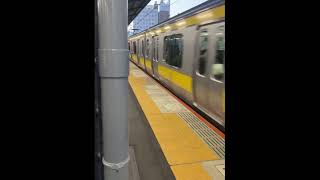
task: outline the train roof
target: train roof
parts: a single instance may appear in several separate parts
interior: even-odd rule
[[[135,34],[134,34],[128,37],[130,38],[139,35],[151,29],[173,23],[184,18],[190,17],[194,15],[207,10],[224,4],[225,2],[225,0],[209,0],[205,2],[186,11],[168,19],[165,21],[159,24],[157,24],[146,29],[145,30]]]

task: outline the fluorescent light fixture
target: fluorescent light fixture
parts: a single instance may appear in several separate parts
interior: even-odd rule
[[[166,26],[166,27],[163,28],[167,30],[171,28],[170,26]]]
[[[203,19],[211,17],[213,17],[214,14],[212,13],[204,13],[206,14],[201,14],[197,16],[198,18]]]
[[[186,24],[186,21],[180,21],[182,22],[178,22],[177,25],[178,26],[182,26]]]

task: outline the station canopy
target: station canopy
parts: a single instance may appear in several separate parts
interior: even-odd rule
[[[128,24],[130,24],[133,20],[141,11],[150,1],[151,0],[128,0]]]

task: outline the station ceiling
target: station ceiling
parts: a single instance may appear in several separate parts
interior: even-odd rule
[[[133,20],[141,11],[150,1],[151,0],[128,0],[128,24],[130,24]]]

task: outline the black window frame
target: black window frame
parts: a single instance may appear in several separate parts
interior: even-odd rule
[[[166,36],[165,36],[163,40],[164,44],[163,49],[163,61],[167,64],[173,67],[178,68],[182,68],[183,63],[183,55],[184,45],[183,34],[174,34]]]
[[[222,64],[223,66],[223,71],[222,78],[217,78],[217,76],[213,73],[215,73],[213,69],[211,69],[211,78],[216,81],[223,83],[225,79],[225,71],[224,73],[225,65],[225,29],[225,25],[219,25],[221,26],[217,27],[217,31],[215,33],[215,40],[214,44],[215,48],[215,53],[214,60],[212,66],[214,66],[216,64]],[[224,52],[217,52],[219,51],[217,47],[218,47],[218,42],[217,35],[218,33],[222,33],[223,35],[223,43],[224,49],[222,50],[220,50]],[[217,63],[218,60],[216,59],[221,59],[219,60],[223,62]],[[223,28],[223,30],[220,29]]]
[[[144,40],[142,40],[141,43],[141,55],[140,56],[144,57],[145,53],[144,54],[145,49],[144,44]]]
[[[156,36],[156,58],[157,62],[159,58],[159,38],[160,37]]]
[[[150,53],[150,41],[148,37],[146,40],[146,58],[150,58],[151,54]]]
[[[198,54],[199,52],[198,61],[197,59],[198,63],[197,71],[200,75],[205,76],[207,72],[208,59],[209,51],[208,52],[209,46],[209,38],[210,38],[208,29],[206,28],[207,29],[202,29],[199,33],[199,41]],[[206,36],[206,39],[207,43],[204,51],[202,48],[202,42],[201,37],[204,37],[203,33],[208,33],[204,36]]]
[[[134,41],[133,44],[133,53],[136,54],[137,54],[137,52],[136,41]]]

